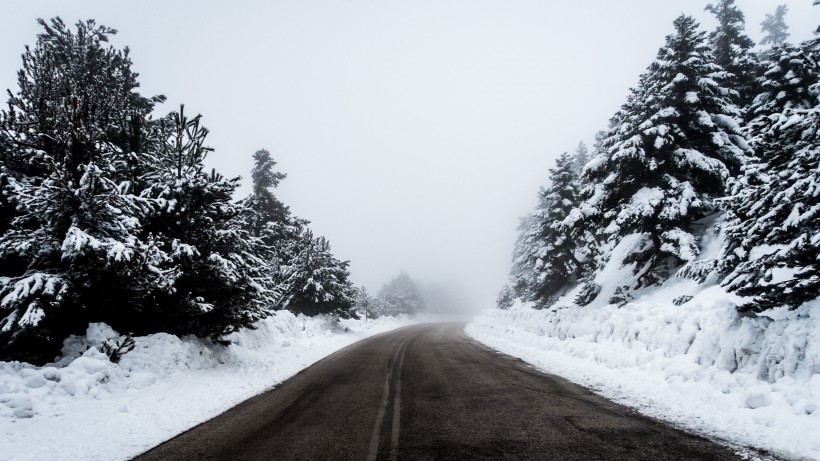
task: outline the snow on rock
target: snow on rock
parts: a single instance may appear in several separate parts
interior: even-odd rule
[[[820,299],[793,311],[776,311],[766,317],[745,317],[738,314],[735,307],[744,300],[717,286],[703,286],[692,280],[674,277],[660,287],[645,292],[621,307],[597,302],[585,307],[574,306],[539,311],[520,303],[507,310],[487,310],[465,328],[470,336],[500,351],[523,359],[548,372],[558,374],[588,387],[607,397],[651,415],[736,444],[768,450],[778,456],[797,459],[820,459],[820,350]],[[673,305],[674,298],[693,296],[681,306]],[[574,290],[561,299],[572,299]],[[610,282],[599,275],[598,282]],[[569,305],[561,300],[555,306]]]
[[[336,321],[329,317],[304,317],[280,310],[272,316],[257,323],[255,330],[243,330],[228,336],[232,344],[226,347],[191,337],[181,338],[163,333],[135,338],[135,348],[115,364],[99,349],[103,343],[118,339],[120,335],[105,324],[90,324],[85,336],[66,339],[62,358],[50,366],[39,367],[19,362],[0,362],[0,437],[3,441],[0,458],[4,460],[62,459],[81,460],[109,460],[128,459],[222,412],[244,400],[272,387],[326,356],[360,339],[411,323],[406,319],[384,317],[366,322],[359,320]]]

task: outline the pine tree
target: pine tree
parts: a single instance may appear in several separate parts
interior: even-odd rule
[[[675,33],[667,37],[665,46],[660,49],[657,59],[641,77],[638,86],[632,90],[627,102],[615,116],[601,150],[590,162],[585,170],[587,184],[582,191],[583,203],[571,213],[569,224],[578,229],[594,224],[611,246],[627,235],[640,232],[646,239],[642,250],[630,255],[625,262],[636,262],[641,272],[639,284],[657,283],[671,267],[694,259],[699,253],[697,236],[692,233],[691,223],[717,210],[716,199],[723,195],[727,179],[744,164],[748,147],[737,122],[741,112],[727,96],[735,92],[722,86],[723,69],[713,61],[703,34],[692,17],[682,16],[674,20]]]
[[[588,150],[586,145],[582,140],[576,148],[575,153],[575,166],[576,172],[578,176],[582,173],[584,166],[589,162],[590,158]]]
[[[717,28],[709,34],[708,40],[715,62],[728,72],[724,84],[738,92],[739,98],[737,102],[742,109],[748,106],[759,91],[757,83],[757,77],[760,72],[760,66],[755,55],[750,52],[755,43],[744,33],[745,21],[743,12],[734,5],[734,0],[719,0],[717,4],[708,4],[705,10],[713,14],[719,22]]]
[[[352,309],[356,296],[355,289],[349,280],[348,261],[338,261],[331,253],[330,245],[324,237],[314,238],[312,232],[308,230],[303,235],[304,244],[301,249],[284,269],[284,296],[283,307],[293,312],[311,316],[322,314],[334,314],[346,317],[352,316]]]
[[[260,239],[251,235],[245,220],[247,213],[245,206],[233,202],[232,197],[239,184],[239,178],[227,179],[215,172],[205,173],[204,159],[213,150],[205,145],[208,130],[201,124],[201,115],[188,119],[182,106],[179,112],[173,112],[161,120],[152,136],[152,147],[158,158],[152,171],[146,175],[151,185],[146,194],[156,203],[155,212],[146,218],[144,233],[163,257],[155,269],[164,275],[164,280],[153,293],[155,300],[141,308],[139,317],[128,319],[128,324],[140,332],[157,329],[178,335],[191,334],[218,339],[242,327],[248,327],[268,314],[277,300],[276,282],[270,266],[273,256]]]
[[[541,189],[539,203],[535,211],[529,218],[522,221],[521,232],[515,249],[511,274],[511,286],[514,296],[522,300],[534,302],[536,306],[545,307],[552,303],[563,288],[578,281],[584,270],[584,263],[576,257],[576,243],[570,233],[570,229],[562,223],[577,204],[578,185],[577,178],[577,157],[564,152],[557,160],[555,168],[550,169],[549,187]]]
[[[789,35],[788,31],[788,27],[784,19],[785,15],[788,11],[788,7],[785,3],[778,6],[773,14],[767,14],[763,22],[761,22],[761,31],[764,35],[760,42],[761,45],[767,45],[773,48],[786,44]]]
[[[290,218],[290,211],[273,193],[272,189],[276,188],[286,175],[273,169],[277,162],[273,160],[270,152],[264,149],[260,149],[253,154],[254,166],[251,173],[252,183],[252,194],[242,203],[250,212],[248,218],[248,225],[251,232],[255,237],[262,237],[270,245],[274,245],[279,236],[270,232],[270,223],[283,224]]]
[[[396,316],[404,314],[407,315],[413,315],[423,311],[426,307],[425,301],[416,283],[406,272],[402,271],[400,274],[383,285],[379,291],[375,300],[378,312],[382,315]]]
[[[751,120],[750,126],[761,124],[767,125],[770,116],[780,114],[787,109],[807,109],[813,107],[816,102],[816,98],[810,94],[809,88],[814,81],[811,71],[806,65],[803,47],[788,45],[782,45],[775,49],[771,50],[769,66],[760,79],[760,91],[748,111],[748,116]]]
[[[26,47],[18,77],[19,91],[10,97],[7,110],[0,113],[0,153],[2,160],[0,183],[3,187],[4,231],[0,239],[0,311],[5,315],[0,324],[0,355],[41,362],[52,358],[66,335],[84,330],[90,318],[127,309],[131,295],[155,283],[160,277],[151,270],[155,257],[150,243],[140,240],[141,217],[149,213],[152,205],[124,172],[124,166],[135,162],[140,169],[149,161],[136,152],[141,152],[144,127],[155,103],[163,101],[163,97],[147,98],[140,95],[128,52],[104,45],[116,31],[89,21],[76,23],[76,31],[70,31],[58,17],[48,22],[38,20],[43,29],[34,48]]]
[[[364,318],[366,322],[369,319],[373,319],[377,317],[374,300],[365,287],[363,286],[356,290],[356,296],[354,304],[354,309],[357,315]]]
[[[149,114],[164,97],[141,97],[128,53],[105,44],[115,31],[91,21],[79,22],[73,32],[58,17],[47,23],[41,20],[42,31],[34,48],[26,48],[18,78],[19,92],[9,98],[9,109],[0,113],[0,147],[4,208],[14,207],[13,215],[2,222],[6,229],[0,237],[0,312],[0,357],[44,362],[53,358],[67,335],[84,332],[89,322],[106,322],[118,330],[144,334],[160,331],[218,338],[265,316],[273,299],[274,285],[269,274],[265,249],[246,229],[242,206],[231,202],[238,181],[203,172],[203,160],[209,149],[203,145],[207,134],[198,117],[188,120],[181,111],[154,121]]]
[[[781,62],[785,60],[792,78],[780,84],[806,88],[806,92],[772,89],[778,96],[761,98],[760,115],[749,128],[751,143],[757,153],[742,176],[732,183],[732,192],[726,204],[728,211],[726,230],[727,242],[724,252],[724,268],[728,273],[722,284],[742,295],[752,297],[752,301],[739,307],[741,311],[761,312],[782,305],[792,309],[816,297],[820,289],[820,238],[816,232],[820,227],[820,87],[817,68],[813,62],[803,62],[801,71],[797,56],[805,56],[817,50],[820,40],[816,39],[800,46],[801,50],[783,46]],[[783,73],[777,63],[767,75]],[[806,108],[811,98],[814,104]]]

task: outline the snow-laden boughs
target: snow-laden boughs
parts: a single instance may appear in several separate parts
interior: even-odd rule
[[[811,94],[809,90],[810,86],[816,82],[816,78],[806,64],[804,57],[804,50],[802,46],[783,45],[771,50],[767,68],[760,79],[760,91],[748,111],[747,117],[751,120],[747,129],[753,135],[759,131],[765,131],[771,124],[770,116],[779,117],[784,110],[791,109],[808,109],[816,106],[816,97]]]
[[[139,151],[144,126],[130,122],[135,119],[146,119],[160,97],[149,99],[140,95],[127,50],[117,50],[104,44],[115,31],[90,21],[78,23],[74,33],[58,17],[49,23],[39,20],[43,30],[33,48],[26,48],[18,78],[19,92],[10,96],[7,110],[0,112],[0,148],[4,205],[3,233],[0,237],[0,314],[3,318],[0,336],[0,355],[43,360],[58,346],[67,333],[84,329],[89,317],[121,310],[131,294],[153,284],[158,275],[151,271],[152,253],[151,244],[140,239],[141,218],[151,211],[151,204],[122,173],[120,162],[126,152]]]
[[[820,85],[817,71],[812,63],[804,63],[804,71],[793,71],[794,77],[807,92],[784,92],[782,98],[769,98],[761,108],[780,107],[783,112],[764,113],[750,125],[750,140],[757,153],[742,177],[733,182],[731,195],[728,200],[727,244],[724,250],[724,267],[729,273],[723,282],[728,288],[753,299],[739,309],[758,312],[780,306],[786,306],[793,309],[816,297],[820,289],[820,175]],[[801,45],[805,54],[816,52],[820,39]],[[797,66],[795,51],[784,48],[790,66]],[[812,108],[806,108],[808,96],[814,100]]]
[[[218,338],[263,317],[277,301],[275,271],[269,269],[273,253],[248,231],[242,206],[231,201],[238,182],[203,172],[205,130],[197,116],[189,121],[181,110],[155,121],[149,115],[164,97],[146,98],[140,95],[127,50],[119,50],[106,44],[115,31],[90,21],[78,23],[73,31],[57,18],[48,23],[40,21],[43,30],[33,48],[26,48],[18,77],[19,91],[10,96],[8,109],[0,113],[0,184],[3,193],[0,250],[0,357],[40,362],[53,359],[67,335],[82,332],[90,322],[105,322],[122,331],[145,334],[161,331]]]
[[[577,244],[571,233],[572,229],[564,224],[564,220],[577,204],[578,184],[576,157],[587,155],[584,148],[575,155],[564,153],[557,159],[555,168],[550,169],[549,185],[541,190],[538,204],[534,213],[522,220],[519,229],[520,234],[514,250],[512,267],[510,277],[510,286],[515,297],[523,301],[530,301],[539,306],[545,306],[551,304],[562,288],[574,283],[582,276],[588,259],[577,253]]]
[[[741,112],[733,102],[738,92],[724,86],[728,73],[715,63],[705,37],[692,17],[682,16],[674,20],[675,33],[668,36],[655,61],[641,77],[638,86],[632,90],[627,102],[611,121],[611,126],[599,152],[587,165],[584,172],[587,183],[582,192],[583,202],[569,215],[575,217],[570,224],[579,229],[594,225],[611,247],[627,235],[641,233],[647,241],[640,253],[628,257],[643,273],[639,280],[642,285],[656,283],[672,268],[684,262],[693,260],[698,254],[698,239],[690,224],[717,210],[716,200],[723,195],[728,178],[740,171],[749,149],[738,123]]]
[[[743,12],[734,4],[734,0],[719,0],[716,4],[707,5],[706,10],[714,15],[718,22],[716,29],[709,34],[708,40],[715,62],[728,72],[724,83],[737,91],[739,97],[736,102],[744,109],[751,101],[759,91],[757,80],[760,65],[756,56],[750,51],[755,44],[745,33],[745,18]]]
[[[314,238],[312,231],[305,230],[297,252],[283,269],[284,282],[283,286],[284,294],[282,307],[296,313],[311,315],[331,313],[346,317],[351,315],[357,292],[349,279],[348,261],[340,261],[332,255],[329,242],[323,237]]]
[[[182,108],[159,121],[151,133],[152,149],[158,153],[158,161],[144,174],[150,186],[145,192],[155,205],[154,212],[144,218],[145,236],[150,237],[163,257],[155,267],[165,278],[164,283],[154,293],[152,303],[141,305],[138,316],[127,320],[131,329],[144,330],[156,329],[177,334],[190,334],[219,338],[266,316],[277,300],[275,275],[270,266],[272,251],[246,227],[244,207],[231,201],[239,178],[227,179],[215,172],[205,173],[203,161],[210,149],[204,145],[208,130],[201,125],[201,116],[188,119]]]

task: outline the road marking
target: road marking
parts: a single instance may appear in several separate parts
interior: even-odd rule
[[[401,376],[405,354],[407,349],[407,343],[406,341],[397,366],[396,379],[396,386],[395,397],[393,407],[393,419],[391,439],[390,460],[395,461],[398,455],[399,434],[400,426],[401,400]]]
[[[392,374],[392,365],[396,363],[396,360],[405,345],[414,336],[410,336],[401,342],[394,355],[389,363],[384,386],[383,395],[373,431],[367,457],[367,461],[375,461],[378,453],[380,433],[389,400],[390,377]]]

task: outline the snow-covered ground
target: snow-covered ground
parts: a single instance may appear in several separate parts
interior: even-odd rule
[[[617,286],[629,283],[633,268],[610,263],[596,278],[604,295],[585,308],[570,304],[578,290],[571,291],[548,310],[536,310],[518,303],[509,310],[488,309],[465,328],[468,335],[500,351],[520,358],[543,370],[578,382],[609,398],[635,408],[644,413],[735,444],[754,447],[788,459],[820,459],[820,299],[804,305],[796,311],[775,311],[764,317],[740,316],[734,308],[743,301],[712,283],[701,284],[675,276],[660,287],[640,293],[620,308],[606,302]],[[613,251],[612,262],[633,243],[627,239]],[[676,307],[673,300],[682,296],[694,296],[690,301]]]
[[[98,348],[106,340],[118,336],[105,324],[90,324],[87,335],[67,341],[63,352],[68,355],[51,366],[39,367],[17,362],[0,362],[0,458],[7,460],[59,459],[72,460],[109,460],[128,459],[218,414],[244,400],[270,388],[333,352],[366,337],[412,323],[407,319],[383,318],[367,321],[343,320],[337,325],[329,317],[307,318],[281,311],[257,324],[257,329],[242,331],[231,336],[232,346],[222,347],[202,340],[159,334],[135,338],[137,346],[115,365]]]

